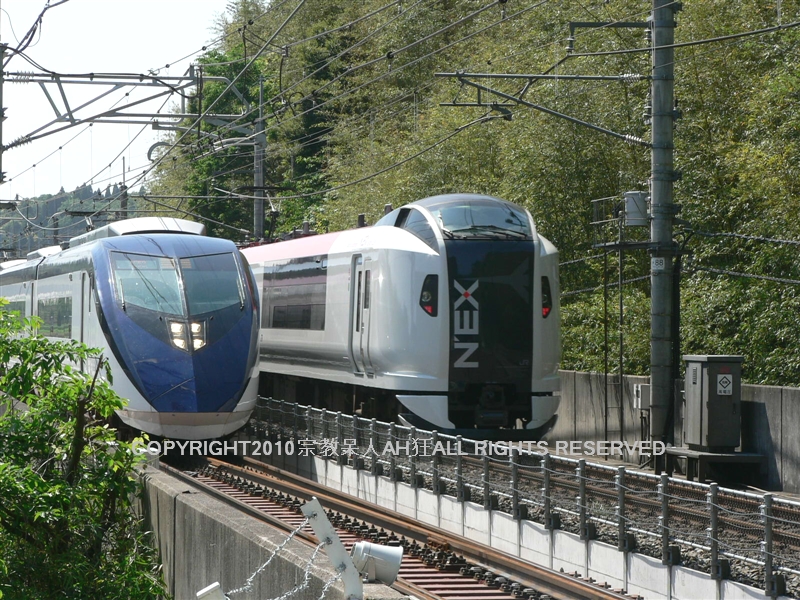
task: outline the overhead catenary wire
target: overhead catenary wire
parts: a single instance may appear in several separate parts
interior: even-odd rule
[[[61,77],[70,76],[67,74],[57,73],[46,68],[41,65],[25,54],[24,51],[29,45],[28,43],[23,44],[18,42],[18,47],[8,50],[14,55],[19,55],[37,68],[49,74]],[[206,51],[207,47],[221,42],[232,34],[230,33],[219,36],[199,49],[188,54],[179,59],[167,63],[166,67],[179,63],[203,51]],[[30,31],[37,29],[41,29],[41,23],[44,13],[49,9],[69,1],[67,0],[62,0],[54,4],[48,2],[44,9],[40,14]],[[159,81],[158,74],[162,68],[148,70],[149,74],[146,78]],[[251,22],[260,19],[276,8],[273,4],[268,9],[252,19]],[[66,144],[62,144],[59,148],[33,164],[39,164],[63,148]],[[32,166],[8,179],[10,181],[33,168]],[[121,154],[130,146],[130,142],[120,153]],[[68,145],[77,135],[66,142]],[[283,4],[289,0],[284,0],[279,4]],[[93,181],[99,173],[92,178]],[[8,65],[8,60],[3,64]],[[157,111],[160,112],[164,105]],[[114,106],[120,102],[118,101]],[[136,137],[142,133],[140,132]],[[114,160],[120,156],[118,155]]]
[[[608,288],[618,287],[620,282],[612,282],[605,285],[600,285],[561,293],[562,298],[590,292],[594,292]],[[649,274],[628,279],[622,281],[623,285],[651,279]]]
[[[282,196],[278,196],[276,200],[283,200],[299,198],[303,198],[325,194],[358,184],[373,178],[398,167],[412,160],[442,144],[471,126],[481,122],[502,117],[485,115],[461,126],[460,126],[450,133],[415,153],[405,158],[377,171],[349,182],[322,190],[300,194]],[[218,188],[214,188],[221,192],[237,196],[241,198],[257,198],[254,196],[235,194],[231,191]]]
[[[171,145],[169,149],[131,183],[131,187],[135,186],[143,180],[147,174],[156,168],[172,150],[177,147],[180,143],[188,134],[211,110],[219,101],[235,84],[244,74],[266,48],[268,44],[265,44],[243,69],[232,79],[223,91],[203,112],[186,131]],[[271,38],[270,43],[283,29],[304,4],[306,0],[301,0]],[[186,211],[180,211],[186,214],[242,232],[242,230],[212,219]],[[105,205],[89,216],[94,216],[105,210],[109,207],[117,200],[119,196],[115,196],[108,201]]]
[[[793,22],[781,25],[722,36],[658,46],[659,49],[671,49],[687,47],[719,42],[757,35],[761,35],[778,31],[786,30],[800,26],[800,21]],[[577,57],[603,56],[649,52],[653,51],[653,47],[642,47],[640,48],[615,50],[584,53],[574,53],[570,56]]]
[[[543,0],[520,10],[488,25],[459,39],[416,59],[397,67],[392,71],[396,72],[465,41],[496,26],[549,2],[549,0]],[[315,107],[294,115],[289,119],[299,118],[311,111],[316,110],[333,101],[346,96],[366,86],[381,80],[391,74],[391,72],[374,78],[356,87],[316,105]],[[324,193],[332,190],[323,190],[318,192],[292,196],[285,196],[285,198],[306,197]],[[247,116],[247,113],[235,121],[219,129],[233,128],[236,122]],[[407,49],[417,44],[419,40],[402,48]],[[362,182],[364,177],[354,182],[345,185],[351,185]],[[435,34],[430,34],[423,39],[429,39]],[[273,129],[279,125],[273,125],[266,130]],[[388,57],[382,57],[377,60],[384,60]],[[253,136],[247,136],[242,139],[247,139]],[[281,96],[276,96],[272,101],[277,99]],[[437,34],[443,33],[440,29]],[[342,189],[338,185],[336,189]],[[450,26],[444,29],[449,30]],[[375,175],[366,177],[370,178]]]
[[[788,245],[800,246],[800,240],[790,240],[751,235],[736,233],[714,232],[710,232],[691,230],[694,234],[705,237],[713,238],[720,237],[740,239],[750,241],[757,241],[761,242]]]
[[[515,18],[551,1],[549,0],[541,0],[532,5],[521,9],[510,15],[506,16],[439,48],[400,65],[393,65],[392,69],[326,100],[315,104],[312,108],[297,113],[279,123],[266,128],[267,133],[294,119],[298,119],[335,101],[348,96],[372,84],[391,76],[424,60],[447,50],[503,23],[509,22]],[[323,86],[304,96],[297,104],[313,97],[331,82],[327,82]],[[256,109],[251,109],[250,113],[246,113],[236,121],[222,127],[221,130],[229,129],[234,126],[236,122],[245,118]],[[391,52],[376,59],[368,61],[371,65],[381,61],[389,60]],[[265,105],[275,101],[281,97],[277,95],[265,103]],[[274,113],[266,117],[277,117]],[[410,44],[403,48],[408,49]]]
[[[734,277],[760,280],[783,284],[796,285],[800,285],[800,280],[753,274],[749,273],[732,271],[724,269],[720,269],[693,264],[690,270],[706,272],[719,275],[724,275]]]

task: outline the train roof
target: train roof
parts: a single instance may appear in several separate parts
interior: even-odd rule
[[[205,235],[205,225],[186,220],[169,217],[139,217],[115,222],[70,239],[66,246],[70,248],[100,239],[125,235],[151,233],[182,233],[196,235]]]
[[[251,264],[264,262],[319,255],[327,255],[336,239],[344,232],[336,232],[277,242],[244,248],[240,249]]]
[[[49,246],[27,253],[26,259],[15,259],[0,263],[0,271],[9,270],[40,263],[46,258],[58,256],[64,251],[78,247],[91,242],[124,236],[131,236],[137,234],[183,234],[188,236],[187,240],[193,237],[200,237],[204,240],[213,239],[204,237],[205,231],[205,225],[186,220],[168,217],[140,217],[116,222],[75,237],[59,246]]]
[[[428,197],[411,203],[408,205],[418,205],[430,210],[432,208],[440,208],[455,204],[460,204],[466,201],[470,202],[491,203],[514,206],[520,208],[518,205],[502,199],[488,195],[468,193],[455,193],[451,194],[445,194]]]

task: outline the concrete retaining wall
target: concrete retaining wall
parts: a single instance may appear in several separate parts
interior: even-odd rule
[[[286,539],[287,534],[245,515],[165,473],[148,466],[140,473],[145,485],[142,510],[152,532],[162,561],[164,577],[169,591],[176,600],[194,600],[197,591],[217,581],[225,592],[242,587],[245,583]],[[314,548],[294,539],[277,554],[268,567],[255,577],[250,591],[235,595],[236,599],[251,600],[278,597],[302,582]],[[310,569],[309,586],[295,596],[301,598],[319,598],[324,584],[335,574],[326,556],[320,553]],[[375,599],[401,599],[407,597],[382,585],[365,585],[365,597]],[[343,585],[338,581],[326,594],[327,599],[344,600]]]
[[[375,477],[369,473],[319,457],[273,457],[283,468],[342,491],[347,487],[347,492],[362,499],[416,518],[422,521],[545,567],[594,578],[597,582],[607,582],[614,589],[624,589],[648,599],[693,600],[698,598],[722,600],[763,598],[765,591],[728,581],[715,581],[708,574],[681,567],[663,566],[660,560],[638,554],[618,551],[616,547],[599,541],[585,541],[570,532],[548,530],[541,524],[526,520],[517,521],[504,512],[484,510],[483,506],[470,502],[460,502],[451,496],[441,495],[381,476]]]
[[[752,483],[769,490],[800,493],[800,439],[793,424],[800,423],[800,388],[750,385],[742,385],[742,430],[740,451],[765,455],[767,462],[760,481]],[[620,389],[617,376],[609,374],[607,382],[602,373],[562,371],[562,387],[558,421],[555,428],[545,439],[552,445],[556,440],[619,440],[619,415]],[[635,384],[649,383],[649,377],[623,376],[622,395],[624,441],[631,443],[644,439],[640,411],[633,408],[633,388]],[[676,429],[680,438],[681,425],[679,421]],[[635,460],[637,456],[625,456],[626,460]],[[678,416],[682,412],[678,406]]]

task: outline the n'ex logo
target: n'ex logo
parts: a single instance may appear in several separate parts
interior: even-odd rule
[[[454,279],[454,287],[461,294],[455,301],[453,307],[453,317],[454,349],[463,351],[460,357],[456,359],[453,366],[457,368],[477,368],[480,363],[476,360],[468,361],[478,349],[479,341],[460,341],[457,335],[464,336],[479,336],[479,304],[474,295],[479,286],[478,279],[467,289]]]

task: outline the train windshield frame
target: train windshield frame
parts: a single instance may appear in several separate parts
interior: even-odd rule
[[[509,203],[486,200],[471,200],[469,201],[454,201],[438,204],[432,204],[426,207],[431,213],[446,239],[487,239],[532,240],[532,230],[527,212]]]
[[[141,254],[129,252],[114,251],[110,253],[116,299],[124,310],[132,306],[179,317],[193,316],[217,311],[236,305],[243,309],[245,301],[244,283],[241,270],[232,252],[176,258]]]

